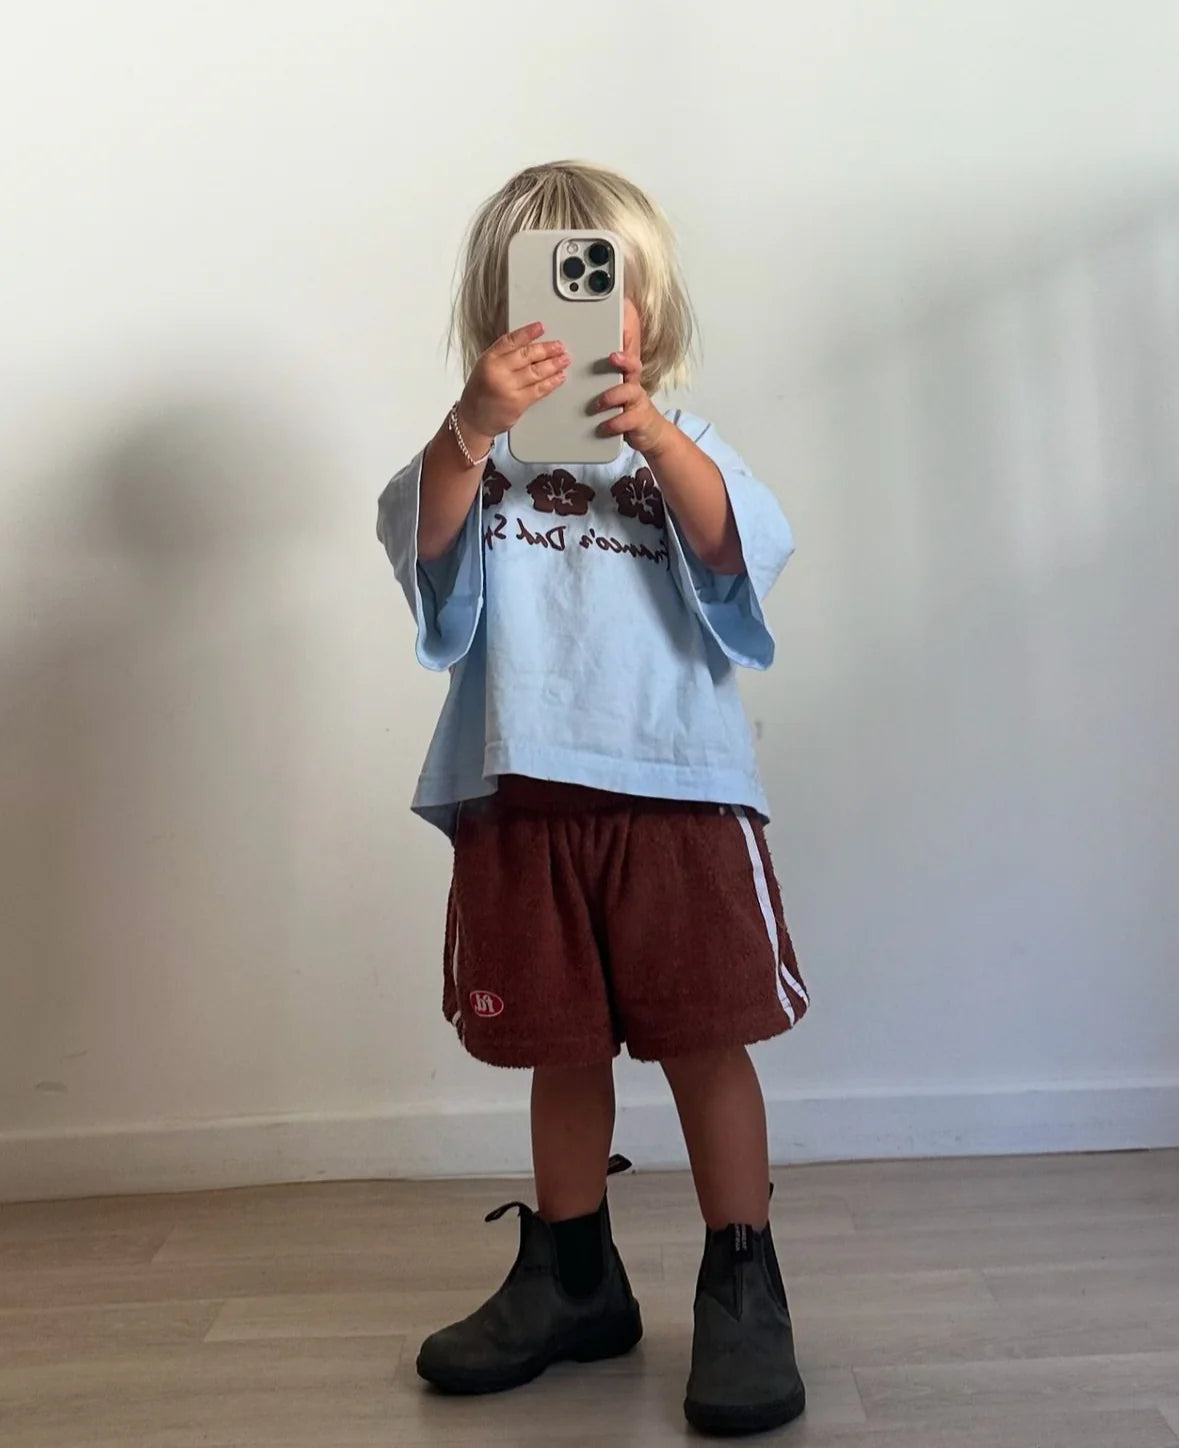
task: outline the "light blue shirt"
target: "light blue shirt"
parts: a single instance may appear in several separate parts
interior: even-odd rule
[[[513,460],[504,436],[495,443],[480,492],[450,553],[427,565],[416,555],[422,454],[394,477],[380,498],[377,531],[417,620],[417,659],[429,669],[451,671],[449,691],[418,783],[413,809],[452,835],[460,802],[495,793],[499,775],[513,774],[653,798],[738,804],[769,814],[733,667],[769,668],[775,644],[762,610],[763,600],[794,549],[790,529],[775,499],[710,426],[697,418],[675,411],[667,416],[716,463],[724,477],[741,541],[747,572],[736,577],[718,575],[700,564],[668,512],[642,456],[627,448],[614,464],[542,468]]]

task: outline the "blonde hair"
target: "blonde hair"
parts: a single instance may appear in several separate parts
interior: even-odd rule
[[[642,328],[643,382],[648,391],[685,385],[693,346],[693,311],[676,262],[674,234],[663,212],[640,188],[616,173],[586,162],[564,161],[532,167],[520,172],[482,205],[471,223],[461,263],[461,273],[453,308],[450,339],[469,375],[480,355],[507,330],[507,259],[509,242],[520,230],[613,230],[624,242],[626,291],[638,311]]]

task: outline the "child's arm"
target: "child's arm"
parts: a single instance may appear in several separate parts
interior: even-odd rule
[[[620,414],[601,425],[603,435],[624,434],[628,443],[646,459],[687,543],[703,565],[717,574],[738,575],[746,571],[742,546],[727,488],[717,464],[675,425],[659,413],[641,383],[642,361],[633,351],[613,354],[609,360],[623,372],[624,382],[602,394],[597,403],[599,410],[622,408]]]
[[[489,452],[495,437],[513,427],[526,410],[565,381],[569,358],[561,342],[540,342],[544,327],[537,322],[504,336],[482,355],[468,379],[457,408],[457,420],[463,443],[472,458],[481,460]],[[469,462],[452,431],[448,417],[426,448],[422,464],[417,544],[420,561],[428,563],[441,557],[453,546],[470,511],[482,479],[482,466]]]
[[[674,424],[657,414],[662,425],[647,446],[635,445],[650,465],[658,484],[682,531],[684,537],[701,563],[715,573],[734,576],[743,573],[745,568],[742,546],[727,488],[717,464]]]

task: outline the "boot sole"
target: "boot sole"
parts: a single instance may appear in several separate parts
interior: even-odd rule
[[[691,1426],[702,1435],[717,1437],[739,1437],[768,1432],[783,1427],[799,1418],[805,1412],[806,1402],[805,1387],[801,1385],[794,1395],[782,1402],[746,1407],[709,1405],[686,1400],[684,1406],[685,1417]]]
[[[644,1335],[638,1303],[630,1311],[606,1319],[587,1333],[549,1346],[544,1352],[506,1372],[450,1371],[429,1370],[419,1358],[417,1369],[418,1375],[441,1393],[452,1396],[488,1395],[512,1390],[533,1381],[550,1367],[562,1362],[590,1363],[624,1356],[634,1350]]]

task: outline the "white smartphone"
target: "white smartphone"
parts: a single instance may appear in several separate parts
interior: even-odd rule
[[[572,358],[565,384],[531,407],[509,433],[509,449],[521,463],[611,463],[622,453],[622,437],[599,435],[603,414],[590,411],[593,401],[622,377],[608,362],[610,354],[621,350],[623,338],[624,258],[620,239],[610,232],[537,230],[519,232],[509,244],[508,323],[510,331],[539,320],[545,327],[545,339],[563,342]]]

